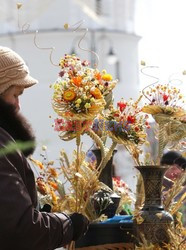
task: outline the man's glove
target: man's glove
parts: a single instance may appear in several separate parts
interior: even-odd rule
[[[43,207],[43,208],[40,209],[40,212],[45,212],[50,213],[51,211],[51,206],[49,204],[45,204]]]
[[[70,218],[72,222],[73,228],[73,241],[75,241],[82,237],[87,231],[88,229],[89,224],[89,220],[83,215],[79,213],[74,213],[70,215]]]

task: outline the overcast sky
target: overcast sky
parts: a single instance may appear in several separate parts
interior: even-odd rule
[[[176,73],[172,78],[179,78],[183,80],[182,86],[186,92],[186,82],[185,77],[181,76],[182,71],[186,69],[186,47],[185,49],[186,41],[185,25],[186,23],[186,0],[141,0],[137,1],[136,18],[136,32],[142,36],[142,38],[139,44],[139,55],[140,59],[145,60],[148,65],[158,65],[161,71],[157,72],[151,70],[152,75],[156,75],[160,74],[160,78],[166,81],[171,74]]]

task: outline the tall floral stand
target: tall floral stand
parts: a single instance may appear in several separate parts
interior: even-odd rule
[[[108,162],[107,163],[105,167],[102,171],[99,177],[99,180],[105,184],[112,189],[113,189],[112,176],[113,178],[113,158],[114,154],[118,151],[116,150],[114,150],[112,156]],[[101,161],[101,150],[99,149],[93,149],[92,151],[95,156],[96,156],[97,165],[98,167]]]
[[[145,200],[144,205],[140,212],[140,215],[143,221],[139,224],[136,224],[136,232],[138,240],[143,234],[148,243],[157,244],[161,246],[165,243],[168,243],[170,240],[168,232],[168,228],[169,230],[173,221],[173,217],[165,210],[162,204],[162,183],[164,174],[169,167],[163,166],[140,166],[136,168],[140,171],[143,178],[145,194]]]

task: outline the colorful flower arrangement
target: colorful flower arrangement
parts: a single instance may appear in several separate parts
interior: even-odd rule
[[[140,165],[139,155],[141,151],[140,147],[143,145],[146,140],[146,128],[150,128],[148,121],[148,115],[143,114],[139,105],[140,97],[135,103],[133,99],[131,99],[128,101],[122,100],[117,103],[117,110],[111,106],[109,112],[105,115],[105,119],[109,122],[109,126],[113,129],[109,129],[107,134],[118,144],[123,144],[124,146],[129,152],[133,158],[137,165]]]
[[[103,110],[106,103],[104,99],[112,90],[115,86],[118,80],[113,80],[111,75],[106,72],[106,70],[99,71],[98,69],[94,69],[90,67],[88,61],[82,61],[74,55],[65,55],[65,57],[61,59],[59,65],[61,68],[58,79],[52,86],[54,90],[52,103],[55,111],[58,115],[66,119],[75,120],[87,120],[92,119],[99,113]]]
[[[159,127],[158,143],[159,143],[158,157],[157,162],[159,162],[163,154],[164,149],[169,143],[174,149],[181,140],[186,137],[186,127],[185,118],[186,114],[185,105],[185,100],[179,89],[168,84],[162,85],[160,84],[151,86],[153,85],[147,86],[148,90],[144,90],[142,91],[148,102],[142,109],[143,112],[147,113],[152,115]]]
[[[149,103],[143,107],[142,111],[153,115],[160,114],[164,114],[175,117],[180,117],[184,115],[186,115],[186,113],[184,109],[185,101],[180,89],[178,89],[175,87],[168,84],[160,85],[162,84],[158,84],[156,85],[147,87],[145,87],[149,89],[145,91],[143,90],[144,97],[145,95],[146,99],[148,99]]]

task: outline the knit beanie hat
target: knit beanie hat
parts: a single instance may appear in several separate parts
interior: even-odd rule
[[[9,48],[0,46],[0,95],[10,87],[13,86],[22,86],[26,88],[38,83],[38,81],[30,76],[29,73],[28,67],[26,65],[24,61],[17,53],[10,49]]]

